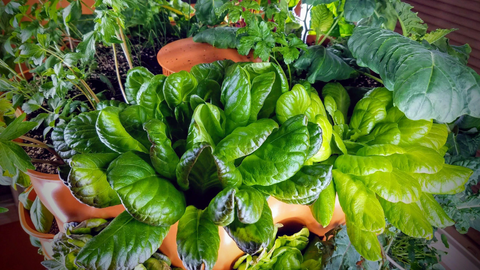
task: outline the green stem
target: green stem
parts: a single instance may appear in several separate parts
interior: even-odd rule
[[[291,89],[292,78],[290,66],[287,64],[287,67],[289,75],[289,89]]]
[[[330,28],[329,30],[322,38],[319,42],[316,42],[317,46],[319,44],[323,44],[323,43],[325,40],[330,34],[338,23],[341,17],[342,19],[344,12],[343,10],[336,19],[334,23]]]
[[[397,13],[397,18],[400,24],[402,31],[402,33],[404,36],[408,36],[408,32],[405,26],[403,21],[401,19]]]
[[[382,84],[385,84],[382,82],[384,81],[379,78],[368,73],[360,71],[361,70],[357,70],[359,73],[372,79]]]

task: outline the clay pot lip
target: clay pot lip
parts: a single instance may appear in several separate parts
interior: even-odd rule
[[[25,232],[31,236],[35,237],[40,239],[47,240],[53,239],[55,235],[54,234],[42,233],[37,231],[34,227],[27,209],[25,209],[23,203],[19,201],[18,209],[18,213],[20,221],[21,226]],[[31,190],[29,198],[30,197],[36,198],[37,194],[36,196],[35,190],[33,190],[33,186],[29,186],[26,190],[27,191]]]
[[[62,181],[59,176],[58,174],[50,174],[44,173],[29,169],[29,170],[25,173],[31,177],[34,177],[39,180],[44,181]]]

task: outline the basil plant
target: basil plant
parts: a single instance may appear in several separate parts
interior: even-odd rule
[[[66,154],[75,152],[68,166],[61,174],[74,196],[83,203],[99,208],[122,204],[126,210],[112,221],[102,232],[87,242],[74,261],[82,269],[130,269],[145,261],[159,248],[171,225],[178,223],[177,243],[179,255],[187,269],[212,269],[217,259],[220,242],[218,227],[222,225],[241,250],[253,255],[266,248],[275,236],[272,213],[266,199],[270,195],[286,203],[310,205],[317,199],[322,191],[331,185],[332,165],[312,163],[327,158],[330,154],[330,139],[324,139],[323,125],[327,124],[332,133],[323,105],[315,91],[309,91],[308,96],[312,101],[307,112],[275,115],[276,107],[291,104],[288,100],[281,101],[280,97],[289,91],[287,79],[281,68],[271,63],[249,63],[233,64],[230,60],[197,65],[189,72],[182,71],[168,76],[154,75],[144,68],[135,68],[129,71],[125,87],[128,104],[112,101],[100,103],[96,111],[81,113],[65,126],[56,128],[54,137],[57,150]],[[305,87],[297,84],[294,89]]]

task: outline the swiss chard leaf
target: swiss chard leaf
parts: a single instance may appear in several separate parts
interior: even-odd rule
[[[424,213],[425,214],[425,218],[429,221],[432,226],[439,228],[443,228],[454,225],[455,223],[445,212],[440,205],[431,194],[423,193],[419,200],[417,204]]]
[[[157,176],[154,170],[148,162],[144,160],[146,157],[131,152],[127,152],[111,162],[107,170],[107,178],[111,186],[117,193],[125,207],[132,216],[138,220],[154,226],[170,226],[179,220],[185,211],[186,204],[184,195],[179,191],[168,181]],[[162,211],[155,211],[155,209],[162,209]]]
[[[195,206],[188,206],[183,217],[179,220],[177,236],[177,250],[180,258],[187,269],[202,269],[203,264],[205,270],[212,269],[217,259],[220,243],[220,239],[217,226],[211,220],[205,210],[196,209]]]
[[[140,222],[133,218],[129,213],[125,211],[114,219],[103,231],[85,244],[78,254],[75,260],[75,264],[86,269],[112,270],[119,269],[132,269],[149,258],[160,246],[169,231],[169,227],[153,226]]]

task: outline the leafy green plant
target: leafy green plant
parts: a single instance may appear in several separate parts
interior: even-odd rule
[[[172,224],[179,221],[178,252],[187,268],[192,269],[202,266],[211,269],[217,259],[219,244],[218,226],[223,226],[241,249],[250,254],[255,254],[272,242],[274,226],[271,212],[264,195],[271,195],[286,203],[311,204],[331,182],[331,166],[318,164],[305,166],[306,161],[322,152],[322,129],[318,123],[309,123],[303,114],[285,118],[281,125],[270,119],[281,94],[288,89],[284,72],[272,63],[249,63],[233,64],[229,60],[214,63],[195,66],[190,73],[180,72],[167,77],[160,75],[153,76],[143,69],[135,68],[128,73],[126,90],[135,105],[99,103],[99,110],[78,115],[65,127],[63,140],[79,154],[72,157],[67,182],[75,196],[81,201],[94,207],[105,207],[122,203],[128,211],[120,215],[101,233],[90,241],[78,254],[76,264],[86,267],[131,267],[148,258],[159,246]],[[141,237],[151,239],[148,246],[137,247],[121,257],[116,250],[102,252],[102,259],[97,255],[104,247],[104,241],[120,244],[119,236],[126,240]],[[109,266],[99,266],[105,255],[113,259]],[[206,246],[196,251],[192,246]],[[152,209],[163,209],[160,213]]]

